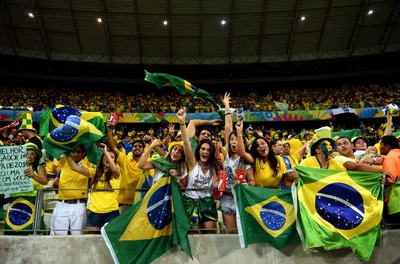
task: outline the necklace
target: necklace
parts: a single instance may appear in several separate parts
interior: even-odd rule
[[[199,162],[199,166],[200,166],[202,170],[208,169],[209,165],[204,165],[203,163]]]

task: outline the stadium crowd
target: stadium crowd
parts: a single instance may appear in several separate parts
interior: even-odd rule
[[[67,93],[56,89],[27,91],[22,88],[12,89],[10,96],[0,99],[2,105],[33,106],[35,111],[61,104],[91,111],[112,111],[176,112],[179,120],[179,129],[172,124],[147,131],[129,129],[123,125],[108,122],[106,130],[107,146],[102,145],[100,149],[102,156],[97,165],[88,161],[88,153],[83,145],[53,160],[46,159],[46,170],[39,166],[43,164],[42,155],[46,153],[29,116],[19,128],[8,128],[2,131],[2,144],[8,146],[28,143],[30,147],[27,153],[33,157],[26,175],[31,178],[37,191],[45,186],[59,188],[58,201],[52,214],[51,225],[51,234],[83,234],[82,230],[87,229],[89,233],[97,233],[105,223],[123,213],[136,202],[135,188],[152,186],[166,174],[176,179],[180,187],[190,189],[183,192],[184,205],[193,228],[207,228],[201,232],[208,232],[217,226],[218,211],[222,212],[223,224],[229,233],[237,233],[236,216],[236,205],[232,191],[234,185],[240,183],[258,187],[289,188],[298,177],[295,167],[300,165],[325,169],[349,170],[380,173],[384,176],[381,183],[393,183],[400,175],[400,161],[391,158],[400,151],[397,138],[391,135],[398,127],[388,114],[386,122],[379,127],[367,126],[361,122],[355,128],[361,130],[361,135],[354,138],[342,136],[332,139],[331,132],[341,130],[331,125],[319,130],[277,130],[263,125],[253,128],[240,122],[234,124],[229,110],[231,106],[257,111],[272,110],[275,101],[287,102],[292,109],[308,109],[331,108],[336,105],[350,105],[354,107],[383,106],[398,99],[398,84],[385,87],[374,85],[367,87],[343,87],[329,93],[324,90],[290,92],[286,91],[271,91],[267,94],[261,95],[254,93],[244,96],[238,93],[213,94],[214,98],[222,98],[221,102],[226,110],[224,125],[218,120],[191,120],[187,125],[185,113],[191,111],[183,107],[188,99],[183,97],[177,100],[175,94],[159,96],[148,94],[135,95],[87,92]],[[396,214],[386,219],[400,224],[400,217]],[[24,197],[27,193],[19,193],[11,198],[11,204],[15,198]],[[88,196],[87,188],[91,188],[90,204],[87,210]],[[96,193],[96,189],[108,189],[113,191]],[[212,111],[210,105],[198,111]],[[221,189],[220,181],[225,181],[225,188]],[[6,221],[8,228],[17,231]],[[20,101],[8,101],[16,97]],[[117,192],[118,187],[127,190]],[[10,214],[10,208],[4,217]],[[219,171],[226,172],[220,176]],[[31,198],[35,193],[29,192]],[[327,93],[332,97],[326,98]]]
[[[16,87],[10,87],[2,84],[1,93],[9,95],[0,98],[0,106],[27,107],[32,107],[34,111],[46,110],[58,104],[71,106],[71,107],[88,111],[128,113],[174,113],[178,111],[180,106],[187,106],[189,112],[216,112],[213,106],[201,100],[195,100],[177,93],[172,90],[149,93],[142,89],[135,88],[130,91],[104,91],[87,89],[81,90],[62,88]],[[240,91],[232,91],[232,107],[241,107],[246,111],[276,111],[275,101],[289,104],[289,110],[310,110],[331,109],[346,105],[355,108],[382,107],[390,103],[400,101],[399,84],[395,83],[388,85],[345,85],[340,87],[296,89],[275,89],[268,87],[261,92],[250,89],[246,92]],[[208,91],[218,102],[223,96],[223,92]]]

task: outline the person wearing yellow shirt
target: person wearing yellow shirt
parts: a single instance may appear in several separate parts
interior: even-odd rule
[[[116,163],[119,167],[122,174],[120,178],[120,190],[117,198],[119,205],[121,215],[123,213],[132,206],[136,191],[132,189],[136,188],[139,181],[143,174],[152,175],[152,171],[144,171],[138,167],[138,163],[144,152],[145,147],[145,143],[143,140],[137,139],[132,142],[132,146],[131,157],[118,149],[114,140],[113,135],[113,130],[114,126],[109,122],[107,122],[107,143],[111,152],[113,152],[116,158]],[[158,146],[157,152],[162,153],[166,153]]]
[[[332,150],[335,143],[331,138],[320,138],[311,145],[311,149],[310,156],[300,162],[300,166],[305,166],[319,168],[323,169],[338,170],[346,170],[346,168],[341,164],[333,159],[332,154]]]
[[[119,215],[119,208],[117,199],[119,183],[119,178],[121,174],[115,163],[115,157],[114,153],[110,152],[105,144],[101,144],[103,153],[96,168],[86,168],[78,166],[71,157],[71,156],[67,154],[67,161],[72,170],[81,174],[89,178],[89,185],[91,189],[90,202],[88,208],[89,210],[87,218],[86,227],[88,234],[99,234],[101,227]]]
[[[67,235],[69,228],[71,235],[81,235],[86,222],[86,204],[88,196],[88,178],[84,175],[72,170],[67,161],[66,155],[63,155],[59,161],[61,171],[59,181],[59,187],[58,200],[51,219],[51,230],[50,235]],[[80,167],[93,168],[93,165],[87,160],[86,151],[83,145],[79,145],[75,150],[76,151],[70,153],[72,160]]]

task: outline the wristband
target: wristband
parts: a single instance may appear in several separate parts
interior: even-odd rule
[[[180,123],[181,127],[183,125],[187,125],[184,123]]]
[[[231,115],[231,113],[225,113],[225,117],[227,115]]]

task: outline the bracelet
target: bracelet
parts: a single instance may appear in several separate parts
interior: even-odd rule
[[[225,117],[227,115],[231,115],[231,113],[225,113]]]
[[[184,123],[180,123],[181,127],[183,125],[187,125]]]

